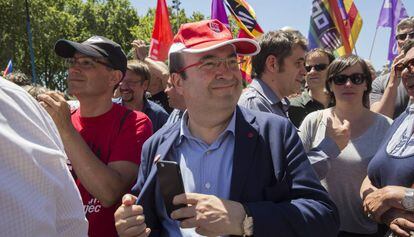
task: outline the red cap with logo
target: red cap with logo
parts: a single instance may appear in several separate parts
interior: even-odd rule
[[[184,24],[180,28],[178,32],[174,37],[172,46],[170,47],[169,54],[177,52],[196,53],[200,53],[215,49],[227,45],[233,45],[237,54],[249,56],[257,54],[260,50],[260,47],[256,40],[245,38],[233,38],[231,33],[225,25],[216,19],[208,20]]]

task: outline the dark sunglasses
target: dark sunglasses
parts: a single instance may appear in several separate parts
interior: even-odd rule
[[[326,64],[314,64],[316,65],[311,65],[305,66],[306,71],[309,72],[313,69],[311,68],[313,68],[317,71],[319,72],[324,70],[326,69],[328,65]]]
[[[339,85],[343,85],[347,83],[348,79],[355,85],[359,85],[363,83],[366,79],[367,78],[366,75],[358,73],[354,73],[356,74],[346,75],[339,75],[332,77],[332,80],[334,84]]]
[[[414,59],[412,59],[406,62],[400,63],[395,66],[395,69],[400,72],[404,70],[405,69],[412,69],[414,66]]]
[[[395,36],[397,40],[405,40],[407,39],[407,35],[409,39],[413,39],[414,37],[414,31],[411,31],[413,32],[399,34]]]

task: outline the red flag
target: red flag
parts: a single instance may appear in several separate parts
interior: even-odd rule
[[[149,53],[149,57],[155,60],[161,61],[165,61],[168,56],[168,52],[173,40],[173,36],[169,19],[168,9],[165,0],[158,0],[157,5],[154,26],[152,36]]]

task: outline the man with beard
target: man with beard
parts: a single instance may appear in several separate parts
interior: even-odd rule
[[[126,74],[124,78],[120,84],[120,89],[121,99],[119,102],[123,105],[132,110],[140,111],[146,114],[150,119],[152,123],[152,127],[154,133],[165,124],[169,116],[167,112],[159,105],[154,102],[147,99],[146,94],[150,81],[151,76],[147,65],[140,61],[136,60],[130,60],[127,64],[127,69]]]

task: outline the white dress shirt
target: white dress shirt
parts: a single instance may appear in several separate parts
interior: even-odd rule
[[[64,151],[63,145],[53,121],[44,109],[20,87],[0,77],[0,219],[0,227],[1,233],[9,236],[23,237],[28,236],[32,237],[57,236],[73,237],[87,236],[88,224],[84,214],[80,195],[66,164],[67,157]]]

